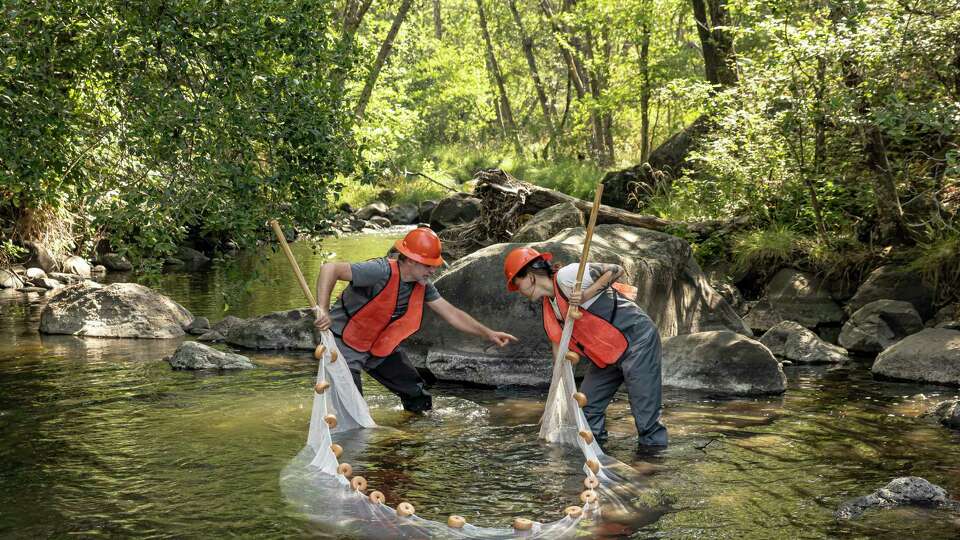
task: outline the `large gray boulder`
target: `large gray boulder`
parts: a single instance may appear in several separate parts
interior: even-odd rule
[[[816,276],[789,268],[784,268],[779,271],[766,286],[764,295],[758,303],[754,305],[744,318],[747,325],[755,331],[765,331],[784,321],[794,321],[808,328],[813,329],[820,325],[840,324],[844,315],[841,308],[833,299],[828,289]]]
[[[796,322],[790,321],[784,321],[767,331],[759,340],[763,344],[775,355],[794,362],[811,364],[816,363],[841,363],[849,360],[845,349],[828,343],[819,338],[815,333]]]
[[[529,384],[549,384],[551,350],[543,329],[540,304],[533,304],[518,294],[507,292],[503,276],[503,259],[513,248],[528,245],[541,251],[553,253],[555,262],[577,262],[581,256],[584,228],[567,229],[547,241],[531,244],[498,244],[484,248],[455,261],[435,282],[442,296],[491,328],[507,331],[520,338],[520,342],[500,349],[479,338],[458,332],[430,311],[426,309],[421,330],[408,341],[410,351],[419,367],[437,366],[440,374],[453,379],[493,385],[516,384],[516,372]],[[625,269],[625,280],[639,289],[638,302],[655,322],[664,337],[707,330],[726,329],[749,334],[749,330],[723,298],[712,289],[692,256],[690,247],[685,241],[667,234],[639,228],[616,225],[601,225],[596,228],[591,251],[591,261],[621,264]],[[491,361],[500,363],[498,370],[487,370],[484,366]],[[442,366],[447,358],[451,358],[449,367]]]
[[[417,223],[419,218],[419,211],[418,206],[410,203],[403,203],[390,207],[386,215],[392,224],[397,225],[407,225]]]
[[[472,221],[479,216],[482,202],[479,198],[473,197],[469,194],[465,193],[457,193],[441,200],[433,210],[430,217],[430,226],[435,231],[439,231],[452,226]]]
[[[585,225],[582,212],[572,203],[566,202],[545,208],[537,213],[515,232],[511,240],[515,242],[542,242],[568,228],[581,227]]]
[[[247,357],[237,354],[218,350],[203,344],[190,341],[186,341],[179,346],[172,356],[165,358],[173,369],[204,370],[251,369],[256,367]]]
[[[876,375],[888,378],[951,385],[960,385],[960,331],[934,328],[926,329],[905,338],[882,352],[875,361],[871,371]]]
[[[519,361],[515,358],[474,352],[463,354],[452,352],[430,350],[421,366],[430,371],[437,379],[490,385],[548,386],[552,374],[550,361],[533,361]]]
[[[311,350],[315,349],[314,332],[314,315],[311,309],[295,309],[293,310],[276,312],[243,321],[228,328],[225,332],[221,332],[228,344],[251,349],[300,349]]]
[[[782,394],[786,389],[786,377],[779,363],[769,349],[759,342],[740,334],[724,330],[675,336],[665,340],[663,346],[663,384],[686,389],[708,391],[714,393],[741,395],[757,395]]]
[[[866,353],[880,352],[902,339],[923,329],[923,322],[912,304],[904,301],[886,300],[877,300],[864,306],[854,313],[844,325],[838,339],[839,344],[849,350]]]
[[[853,313],[869,303],[881,299],[906,301],[912,304],[923,319],[929,319],[933,314],[934,291],[930,286],[926,285],[918,274],[891,265],[887,265],[876,269],[867,278],[847,304],[846,309],[848,313]]]
[[[367,220],[375,216],[379,216],[386,217],[389,210],[389,208],[384,202],[376,201],[363,207],[354,214],[358,219]]]
[[[40,333],[123,338],[173,338],[185,335],[184,329],[194,319],[188,310],[169,298],[145,286],[131,283],[118,283],[102,286],[88,281],[61,289],[53,296],[41,312]]]
[[[906,505],[914,505],[955,510],[960,509],[960,503],[950,499],[944,489],[920,477],[901,477],[893,480],[884,487],[879,489],[868,495],[844,502],[835,513],[836,519],[851,519],[859,517],[867,508],[890,508]]]

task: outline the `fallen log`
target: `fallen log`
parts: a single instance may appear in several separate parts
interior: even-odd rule
[[[473,196],[480,198],[482,203],[479,217],[469,223],[448,228],[440,233],[446,251],[455,258],[496,243],[509,242],[513,234],[528,217],[548,207],[567,202],[571,203],[584,212],[590,212],[592,203],[560,192],[518,180],[504,171],[495,168],[479,170],[475,175],[476,185]],[[602,204],[598,211],[597,224],[621,224],[662,231],[672,223],[655,216],[637,214]]]

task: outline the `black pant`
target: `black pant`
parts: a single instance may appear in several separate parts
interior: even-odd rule
[[[386,357],[380,365],[373,369],[364,369],[369,375],[400,398],[405,410],[413,412],[424,412],[432,409],[432,397],[424,388],[425,382],[402,350],[398,348],[390,356]],[[351,370],[354,382],[361,395],[363,392],[360,372]]]

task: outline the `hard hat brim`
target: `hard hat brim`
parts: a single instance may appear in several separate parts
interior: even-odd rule
[[[442,257],[438,256],[434,258],[427,257],[417,254],[406,248],[403,242],[403,239],[399,239],[395,241],[394,246],[397,250],[399,252],[408,258],[415,261],[428,266],[438,267],[444,264]]]
[[[538,259],[541,259],[547,262],[551,261],[553,258],[552,254],[548,252],[544,252],[546,253],[541,253],[537,256],[525,261],[521,268],[525,267],[529,264]],[[510,275],[508,279],[506,284],[508,291],[515,292],[519,290],[517,286],[514,284],[513,280],[520,269],[516,270],[518,271]]]

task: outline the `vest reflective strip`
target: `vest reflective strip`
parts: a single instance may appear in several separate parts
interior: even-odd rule
[[[368,352],[377,357],[385,357],[392,353],[403,340],[417,331],[421,324],[425,287],[419,283],[415,284],[409,299],[407,308],[404,314],[391,322],[392,315],[396,309],[399,294],[400,276],[397,260],[388,259],[391,273],[386,286],[351,316],[343,329],[342,338],[345,344],[359,352]]]

